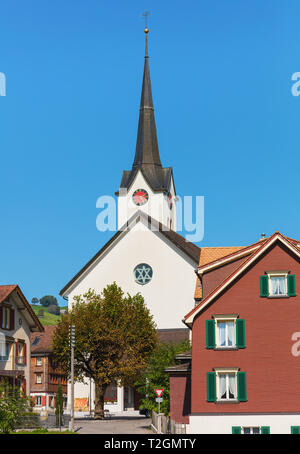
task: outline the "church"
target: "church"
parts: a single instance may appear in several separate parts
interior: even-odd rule
[[[116,282],[125,293],[135,294],[141,293],[156,323],[160,339],[164,341],[178,341],[189,338],[191,332],[182,322],[183,315],[194,308],[195,270],[198,266],[201,249],[176,232],[176,204],[177,200],[172,167],[162,167],[158,144],[151,86],[147,38],[149,29],[145,28],[145,55],[136,149],[131,170],[123,170],[120,187],[115,194],[118,198],[118,230],[112,237],[70,281],[61,290],[60,295],[68,301],[68,308],[72,308],[74,296],[81,295],[91,289],[99,293],[109,284]],[[107,391],[105,408],[113,412],[119,412],[137,410],[139,405],[138,396],[133,387],[111,387]],[[75,383],[75,412],[77,401],[82,403],[82,410],[93,410],[94,392],[93,383],[88,380],[84,383]]]

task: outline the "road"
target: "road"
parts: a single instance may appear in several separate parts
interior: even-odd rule
[[[89,420],[75,420],[75,430],[80,434],[146,434],[150,435],[153,433],[150,428],[150,418],[146,418],[143,416],[139,417],[128,417],[114,418],[106,420],[99,421]]]

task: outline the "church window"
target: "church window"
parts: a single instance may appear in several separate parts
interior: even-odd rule
[[[135,280],[138,284],[143,285],[148,284],[151,280],[153,275],[153,271],[150,265],[143,263],[138,265],[134,268],[134,276]]]

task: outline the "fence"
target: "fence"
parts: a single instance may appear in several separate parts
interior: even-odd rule
[[[56,414],[49,414],[46,416],[42,416],[38,414],[30,413],[31,414],[26,414],[22,416],[21,422],[16,429],[30,429],[43,428],[68,427],[71,417],[69,414],[64,414],[61,419],[60,424],[56,424]]]
[[[166,433],[175,434],[186,434],[186,424],[178,423],[172,420],[168,417],[161,413],[159,414],[154,411],[152,411],[152,418],[151,427],[153,431],[159,434],[168,434]]]

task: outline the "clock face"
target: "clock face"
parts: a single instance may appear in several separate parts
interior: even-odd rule
[[[149,198],[149,196],[146,190],[142,189],[137,189],[133,194],[132,198],[135,205],[140,206],[146,204]]]
[[[134,278],[137,283],[141,285],[143,285],[148,284],[151,280],[153,275],[153,271],[151,266],[147,264],[143,263],[141,263],[134,268]]]

